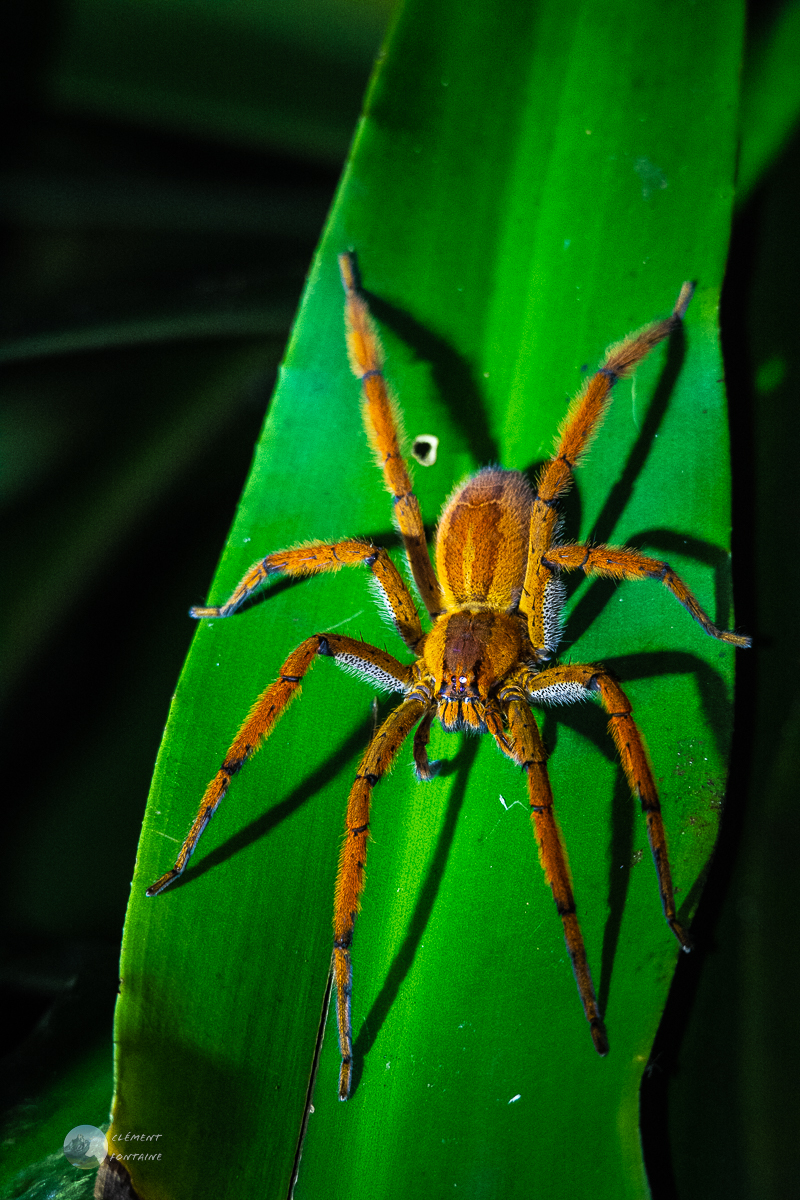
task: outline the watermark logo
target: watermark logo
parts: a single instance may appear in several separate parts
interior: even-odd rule
[[[138,1133],[129,1130],[125,1133],[117,1132],[112,1135],[111,1158],[122,1161],[160,1161],[163,1156],[158,1149],[158,1144],[162,1136],[161,1133],[154,1134]]]
[[[65,1156],[71,1164],[81,1169],[95,1169],[104,1161],[108,1153],[108,1146],[106,1137],[100,1129],[91,1125],[79,1125],[71,1130],[66,1136],[63,1146],[63,1151]]]

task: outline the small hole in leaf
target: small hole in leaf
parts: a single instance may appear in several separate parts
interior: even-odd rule
[[[434,435],[426,435],[417,436],[413,442],[411,452],[415,460],[424,466],[432,466],[436,461],[439,439]]]

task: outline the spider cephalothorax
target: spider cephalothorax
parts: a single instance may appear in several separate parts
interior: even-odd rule
[[[551,664],[561,638],[562,573],[573,570],[620,579],[651,579],[663,583],[709,635],[734,646],[749,646],[749,639],[717,628],[669,565],[628,548],[561,541],[559,504],[610,400],[612,387],[680,324],[694,288],[684,283],[671,317],[648,326],[609,349],[603,363],[574,400],[562,426],[554,456],[541,471],[534,490],[521,472],[487,467],[458,487],[444,506],[436,536],[434,571],[400,442],[398,414],[384,384],[380,343],[356,281],[354,256],[345,253],[339,262],[346,295],[347,342],[352,369],[362,383],[364,424],[389,492],[413,577],[433,627],[425,634],[413,597],[385,549],[358,538],[331,543],[312,542],[272,554],[254,564],[223,606],[192,609],[194,618],[229,617],[270,574],[314,574],[362,564],[370,569],[380,600],[415,660],[410,665],[367,643],[335,633],[314,633],[289,655],[276,681],[258,698],[207,790],[174,867],[147,890],[156,896],[182,873],[205,827],[227,791],[232,778],[273,729],[317,655],[329,657],[383,689],[402,694],[402,700],[377,730],[360,764],[349,799],[335,895],[333,964],[341,1055],[339,1098],[348,1099],[352,1077],[351,946],[366,864],[371,792],[415,726],[413,752],[418,778],[428,780],[436,773],[426,754],[431,724],[437,717],[445,729],[491,734],[501,751],[525,771],[540,858],[560,916],[581,999],[597,1052],[606,1054],[608,1045],[587,961],[561,838],[555,821],[545,753],[531,705],[571,703],[596,693],[603,705],[627,780],[645,815],[665,916],[684,951],[690,942],[677,917],[660,806],[651,768],[625,692],[602,664]]]

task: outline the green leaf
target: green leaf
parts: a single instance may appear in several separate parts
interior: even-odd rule
[[[220,603],[256,557],[304,539],[368,534],[396,549],[388,502],[360,426],[357,385],[346,363],[336,253],[355,246],[409,434],[439,437],[436,466],[416,469],[416,489],[429,524],[455,482],[486,461],[526,469],[547,456],[568,399],[611,340],[670,310],[683,279],[699,281],[684,333],[621,385],[568,508],[569,536],[629,543],[671,561],[720,624],[729,624],[729,473],[717,312],[730,221],[742,24],[738,5],[660,10],[593,2],[469,6],[441,0],[404,8],[374,80],[349,164],[313,268],[257,455],[210,597]],[[628,795],[600,710],[588,705],[544,714],[556,803],[569,855],[583,930],[613,1049],[605,1061],[593,1054],[556,915],[538,866],[522,778],[489,742],[434,732],[432,750],[447,766],[432,785],[414,783],[409,745],[375,793],[367,890],[354,945],[355,1094],[345,1106],[336,1100],[337,1044],[328,1018],[295,1196],[522,1195],[643,1197],[647,1192],[637,1127],[638,1089],[679,951],[662,918],[642,819]],[[203,792],[250,705],[302,637],[330,628],[401,651],[373,608],[363,572],[273,585],[259,602],[229,620],[201,624],[176,692],[147,810],[123,944],[113,1133],[159,1133],[160,1160],[129,1163],[143,1197],[226,1194],[287,1196],[295,1168],[330,960],[332,893],[347,790],[374,723],[370,691],[320,662],[264,750],[241,773],[182,880],[156,901],[143,890],[171,864]],[[690,919],[711,852],[724,788],[733,652],[708,638],[655,584],[612,586],[594,581],[571,592],[565,658],[607,662],[624,678],[659,781],[681,913]]]
[[[800,39],[800,4],[795,0],[788,0],[771,11],[753,13],[754,20],[743,69],[741,130],[742,146],[737,178],[737,205],[741,206],[787,143],[800,115],[800,81],[796,68]]]

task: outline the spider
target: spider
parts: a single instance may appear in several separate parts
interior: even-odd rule
[[[576,702],[594,693],[603,705],[627,780],[645,815],[665,918],[684,952],[691,948],[688,934],[677,918],[663,823],[651,767],[626,694],[603,665],[554,662],[562,631],[563,572],[574,571],[620,579],[662,582],[709,635],[733,646],[748,647],[750,639],[716,627],[669,565],[625,547],[570,543],[560,538],[559,506],[610,401],[613,385],[679,326],[693,293],[693,284],[683,284],[672,314],[613,345],[573,401],[561,427],[554,456],[544,465],[534,489],[522,472],[486,467],[459,485],[446,502],[435,535],[434,567],[401,445],[401,415],[386,386],[380,341],[358,283],[355,256],[348,252],[338,258],[345,295],[346,336],[351,370],[361,382],[363,423],[392,501],[410,570],[432,626],[425,632],[412,594],[385,549],[365,539],[349,538],[333,543],[310,542],[268,555],[251,567],[223,606],[191,608],[193,618],[228,618],[270,575],[312,575],[362,563],[370,569],[378,596],[415,661],[407,665],[378,647],[337,633],[314,633],[291,652],[275,681],[258,697],[203,797],[196,818],[172,868],[146,891],[157,896],[179,877],[235,775],[270,734],[317,656],[327,657],[402,699],[370,739],[350,793],[335,890],[332,964],[341,1057],[339,1099],[349,1098],[352,1072],[351,947],[364,879],[372,791],[414,728],[413,757],[418,780],[429,781],[437,771],[427,754],[431,725],[437,717],[444,729],[490,734],[503,754],[524,769],[540,860],[560,917],[581,1001],[597,1053],[605,1056],[609,1047],[590,972],[546,768],[546,753],[530,706]]]

